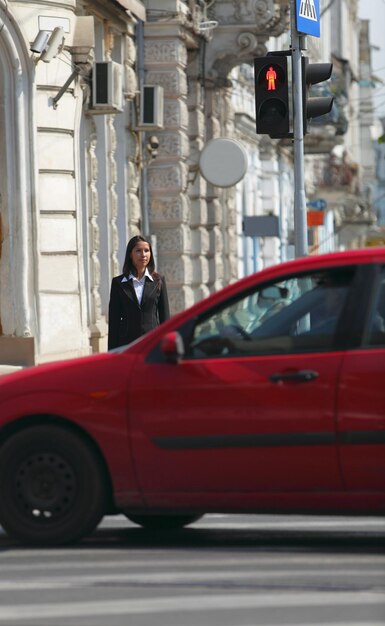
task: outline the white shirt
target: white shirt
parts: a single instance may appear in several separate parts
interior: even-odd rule
[[[126,276],[124,276],[121,281],[122,283],[132,279],[135,291],[139,304],[141,304],[143,293],[146,276],[152,281],[154,280],[146,268],[145,272],[142,278],[140,280],[131,273],[129,275],[128,280]]]

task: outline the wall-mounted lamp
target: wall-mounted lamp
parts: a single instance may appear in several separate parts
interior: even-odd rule
[[[63,49],[64,43],[64,29],[61,27],[55,27],[51,33],[45,30],[40,30],[30,47],[32,52],[40,54],[40,58],[45,62],[49,62]]]

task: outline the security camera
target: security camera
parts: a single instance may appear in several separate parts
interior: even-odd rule
[[[153,135],[149,137],[147,144],[147,149],[150,156],[150,162],[157,157],[158,153],[159,141],[157,137]]]
[[[30,47],[30,50],[35,53],[41,54],[42,52],[46,50],[49,38],[50,38],[50,32],[45,30],[40,30],[38,34],[33,42]]]
[[[64,45],[64,29],[61,27],[55,27],[51,34],[45,50],[40,58],[45,62],[50,62],[62,49]]]
[[[153,150],[151,151],[156,151],[159,147],[159,141],[157,137],[153,135],[154,136],[150,136],[148,141],[149,149]]]

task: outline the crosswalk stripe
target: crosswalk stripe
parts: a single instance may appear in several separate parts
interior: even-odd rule
[[[349,553],[338,553],[334,555],[327,552],[317,552],[308,554],[292,552],[288,555],[283,552],[277,553],[270,553],[270,546],[266,544],[266,551],[261,546],[261,552],[244,554],[229,557],[220,551],[214,550],[210,557],[202,560],[201,553],[196,555],[188,548],[178,550],[178,556],[174,557],[170,548],[160,547],[155,543],[149,552],[150,543],[145,551],[146,559],[144,560],[143,549],[133,544],[122,541],[116,546],[110,547],[88,546],[84,544],[62,548],[28,548],[16,547],[1,553],[1,562],[9,565],[32,556],[35,564],[62,561],[62,557],[69,558],[78,557],[80,562],[87,563],[87,559],[92,558],[92,562],[103,564],[107,558],[118,558],[127,559],[122,547],[129,548],[130,558],[126,563],[131,564],[142,564],[156,562],[163,565],[176,563],[180,562],[180,554],[184,553],[191,563],[212,563],[214,559],[221,563],[247,563],[251,562],[273,564],[277,562],[302,563],[313,562],[329,564],[334,562],[343,563],[356,563],[357,555]],[[360,555],[360,563],[364,562],[371,563],[377,561],[385,562],[385,553],[378,552],[369,556]],[[153,560],[150,555],[154,555]],[[265,552],[269,553],[266,557]]]
[[[325,530],[339,527],[345,532],[356,527],[362,530],[363,526],[363,521],[359,519],[352,519],[347,521],[331,520],[324,521],[320,520],[316,520],[290,521],[291,520],[274,521],[270,523],[261,522],[256,519],[256,521],[248,522],[236,522],[232,523],[215,521],[210,522],[200,521],[195,523],[193,527],[200,528],[226,528],[230,530],[235,529],[262,529],[274,531],[274,529],[287,529],[294,528],[300,530],[316,529]],[[379,531],[385,532],[385,522],[381,519],[371,519],[365,521],[365,527],[378,528]]]
[[[355,576],[366,579],[365,586],[368,586],[368,579],[372,576],[378,577],[378,571],[360,569],[355,572],[347,570],[326,571],[322,572],[318,569],[313,570],[293,569],[278,571],[261,571],[245,570],[238,572],[214,569],[209,571],[203,570],[194,572],[186,571],[147,573],[143,574],[139,572],[106,574],[82,575],[75,576],[71,574],[67,576],[61,575],[57,578],[20,578],[16,580],[0,580],[0,591],[35,589],[48,589],[92,586],[100,583],[121,585],[125,584],[140,585],[185,585],[191,583],[203,586],[213,581],[220,583],[226,581],[238,582],[246,581],[250,584],[254,582],[281,581],[288,578],[286,585],[290,585],[290,580],[306,579],[306,583],[311,584],[310,578],[317,578],[317,586],[324,584],[320,580],[322,574],[326,577],[328,585],[332,582],[336,586],[338,577],[343,577],[344,581],[348,575],[350,580]]]
[[[330,567],[333,567],[333,573],[346,572],[341,566],[353,566],[348,570],[350,575],[357,567],[357,559],[354,555],[331,558],[325,555],[312,555],[311,559],[307,556],[299,556],[293,555],[289,557],[280,554],[266,558],[258,554],[254,556],[242,556],[238,558],[216,558],[214,554],[210,559],[196,558],[189,554],[189,569],[200,568],[233,568],[242,567],[249,570],[256,565],[259,569],[264,566],[270,567],[272,572],[276,572],[279,565],[281,573],[287,572],[286,566],[294,567],[301,566],[301,572],[312,570],[303,569],[310,564],[313,568],[317,564],[317,572],[321,574],[323,566],[326,573],[330,574]],[[73,552],[70,556],[80,556],[82,560],[57,563],[55,556],[52,560],[46,560],[52,553],[50,552],[34,551],[33,556],[37,561],[30,563],[7,562],[6,555],[2,558],[3,572],[7,575],[12,572],[20,572],[24,571],[33,572],[52,570],[57,570],[61,572],[68,571],[94,569],[100,565],[104,569],[133,569],[138,573],[138,569],[145,570],[159,568],[166,570],[174,568],[186,568],[180,558],[174,559],[169,555],[165,555],[165,560],[155,559],[137,559],[133,558],[118,560],[94,559],[91,563],[83,560],[84,552]],[[385,555],[373,555],[369,558],[360,558],[358,573],[362,572],[364,567],[369,565],[368,574],[378,572],[378,568],[385,570]],[[93,556],[96,557],[100,555],[94,552]],[[66,549],[66,558],[70,555]],[[0,580],[2,574],[0,570]]]
[[[26,604],[17,606],[3,605],[0,609],[0,623],[14,620],[51,619],[66,616],[67,618],[87,616],[145,614],[173,612],[194,612],[216,610],[221,609],[226,610],[279,607],[310,607],[330,605],[337,606],[348,606],[379,605],[385,603],[385,594],[369,592],[341,592],[335,593],[327,592],[313,593],[285,594],[218,594],[136,599],[115,600],[86,602],[70,602],[40,605],[32,604]]]

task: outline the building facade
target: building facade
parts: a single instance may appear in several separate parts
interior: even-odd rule
[[[2,169],[0,179],[0,362],[24,366],[106,350],[109,290],[112,277],[120,273],[128,239],[139,232],[152,238],[158,269],[166,275],[172,312],[177,312],[241,276],[293,256],[293,159],[291,143],[255,134],[252,59],[289,46],[289,16],[287,0],[38,0],[0,0],[0,144]],[[355,152],[361,130],[347,104],[354,93],[359,27],[354,0],[324,1],[323,39],[309,43],[309,54],[315,62],[333,59],[340,69],[339,114],[313,129],[306,140],[306,184],[309,197],[324,196],[328,204],[323,232],[312,232],[315,252],[333,247],[337,227],[346,217],[343,183],[337,191],[330,159],[350,159],[360,173],[360,154]],[[206,143],[219,137],[234,138],[242,143],[248,155],[248,170],[242,181],[230,187],[216,187],[202,176],[198,160]],[[244,216],[277,216],[281,236],[244,237]],[[143,123],[142,86],[158,87],[165,121]],[[335,41],[345,41],[340,50],[333,47]]]

